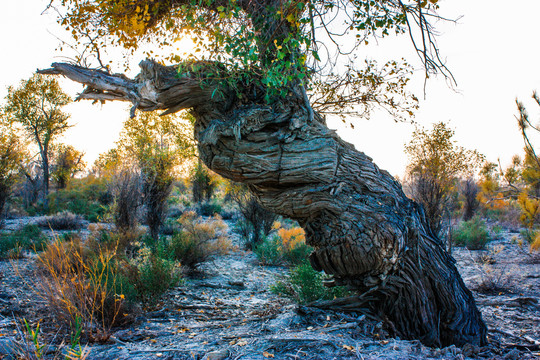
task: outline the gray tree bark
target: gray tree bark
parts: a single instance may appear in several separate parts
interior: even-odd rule
[[[79,99],[131,101],[134,105],[133,110],[151,111],[161,109],[168,113],[190,108],[196,120],[195,133],[202,159],[209,168],[227,178],[246,183],[265,207],[277,213],[297,220],[305,230],[307,243],[316,249],[309,258],[313,267],[332,275],[337,283],[352,286],[360,295],[341,301],[340,308],[352,310],[369,310],[386,319],[401,337],[421,340],[424,344],[435,346],[470,343],[481,345],[486,344],[486,329],[471,292],[465,286],[456,268],[454,259],[445,251],[441,242],[429,229],[422,208],[405,196],[399,183],[375,165],[369,157],[341,139],[333,130],[328,129],[322,117],[316,113],[312,120],[301,96],[295,96],[270,106],[258,99],[255,90],[241,104],[232,93],[222,97],[212,96],[213,88],[202,88],[196,78],[178,77],[174,67],[165,67],[148,60],[141,63],[141,72],[134,81],[121,76],[65,64],[53,64],[52,68],[39,71],[48,74],[60,74],[88,86]]]

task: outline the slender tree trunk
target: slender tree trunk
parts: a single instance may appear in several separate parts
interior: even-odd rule
[[[49,186],[50,174],[49,165],[49,161],[47,152],[44,149],[41,153],[42,164],[43,172],[43,198],[44,206],[48,211],[48,204]]]
[[[201,157],[209,168],[227,178],[246,183],[264,206],[275,212],[297,220],[305,230],[307,242],[316,250],[309,256],[313,267],[334,276],[336,283],[349,285],[361,294],[346,300],[341,306],[350,310],[369,309],[385,318],[401,337],[420,339],[423,343],[435,346],[470,343],[481,345],[486,342],[486,329],[471,292],[466,288],[456,268],[454,259],[445,251],[442,243],[430,230],[422,208],[404,195],[400,184],[374,164],[370,158],[339,138],[335,132],[327,128],[322,117],[316,114],[312,122],[302,99],[293,97],[271,106],[254,99],[240,104],[235,102],[233,94],[227,98],[212,97],[212,89],[202,89],[197,80],[177,77],[174,67],[167,68],[146,60],[141,65],[141,74],[134,80],[64,64],[55,64],[43,73],[64,75],[89,87],[79,98],[103,100],[128,100],[141,110],[165,109],[170,112],[190,107],[196,120],[195,131]]]
[[[5,183],[0,183],[0,228],[2,228],[5,216],[6,215],[5,210],[7,201],[11,192],[11,187],[7,182]]]

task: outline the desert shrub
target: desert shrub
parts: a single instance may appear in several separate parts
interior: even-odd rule
[[[271,289],[275,293],[282,296],[290,298],[300,304],[304,304],[318,300],[329,300],[348,295],[348,291],[343,287],[339,286],[328,288],[323,285],[323,280],[326,278],[324,274],[313,269],[307,261],[293,268],[283,280],[277,282]]]
[[[511,292],[513,287],[514,278],[511,271],[508,271],[508,263],[499,268],[494,267],[493,265],[496,261],[496,256],[504,250],[504,246],[499,245],[492,248],[486,253],[477,257],[474,263],[478,271],[479,277],[472,283],[472,288],[480,293],[493,295]]]
[[[80,322],[85,334],[91,338],[104,340],[108,338],[110,327],[124,323],[129,316],[129,307],[122,292],[116,292],[117,284],[118,265],[115,261],[115,255],[113,251],[105,250],[94,252],[84,246],[79,241],[67,242],[56,241],[48,246],[38,258],[38,265],[41,272],[40,280],[36,285],[37,295],[47,301],[49,310],[54,314],[56,319],[70,327]]]
[[[305,244],[305,231],[300,227],[295,227],[290,229],[281,228],[275,233],[269,236],[265,237],[263,241],[254,250],[254,252],[257,256],[260,262],[265,265],[281,265],[285,264],[292,265],[297,265],[305,261],[312,250],[312,248]]]
[[[520,236],[523,241],[518,241],[518,245],[522,246],[524,242],[529,245],[529,248],[531,253],[536,252],[540,252],[540,231],[533,229],[527,228],[520,231]]]
[[[259,203],[257,199],[244,184],[239,184],[230,182],[228,186],[226,198],[234,201],[237,205],[242,216],[243,220],[238,226],[239,232],[245,241],[245,247],[248,249],[253,249],[262,241],[263,237],[270,233],[273,223],[277,220],[278,216],[265,208]]]
[[[208,221],[198,218],[194,212],[187,212],[179,219],[182,229],[171,237],[168,251],[174,259],[179,261],[184,266],[190,269],[194,269],[198,264],[205,261],[211,257],[220,254],[226,253],[231,246],[230,241],[225,237],[227,225],[217,216]]]
[[[223,210],[223,209],[221,205],[215,201],[207,201],[199,204],[196,208],[196,212],[201,216],[213,216],[216,214],[220,215]]]
[[[478,250],[483,249],[490,239],[488,230],[487,230],[485,222],[478,217],[474,217],[473,219],[461,223],[457,230],[455,230],[453,234],[454,244],[458,246],[464,246],[471,250]]]
[[[540,233],[537,233],[534,240],[531,243],[530,248],[531,252],[540,252]]]
[[[153,252],[148,248],[144,247],[139,250],[138,256],[130,261],[122,269],[119,283],[121,289],[128,299],[134,301],[140,301],[147,305],[151,305],[157,302],[163,293],[165,293],[169,288],[178,284],[181,279],[181,269],[178,263],[159,256]]]
[[[79,216],[72,213],[68,211],[64,211],[54,215],[41,217],[36,223],[39,226],[43,228],[55,230],[75,230],[79,229],[84,226],[83,219]]]
[[[48,241],[48,239],[37,225],[30,224],[11,233],[0,233],[0,259],[11,258],[17,258],[22,256],[22,250],[35,251],[42,251]]]
[[[491,238],[493,239],[497,239],[501,238],[502,230],[503,230],[501,226],[496,224],[497,225],[492,226],[491,229]]]
[[[180,227],[177,221],[171,219],[167,219],[161,227],[160,232],[162,235],[166,235],[170,236],[174,234],[175,232],[179,231]]]
[[[73,241],[80,240],[80,233],[76,232],[67,232],[60,235],[59,234],[59,239],[62,241],[68,242]]]
[[[121,231],[116,228],[112,229],[107,226],[95,224],[91,224],[88,228],[91,232],[86,242],[88,247],[97,253],[101,249],[105,249],[113,251],[117,254],[122,254],[131,253],[136,246],[136,245],[143,237],[145,233],[143,229],[137,228]]]
[[[522,224],[529,228],[533,228],[535,225],[540,224],[540,199],[530,198],[526,192],[522,192],[518,198],[518,202],[521,212],[520,216],[520,220]]]

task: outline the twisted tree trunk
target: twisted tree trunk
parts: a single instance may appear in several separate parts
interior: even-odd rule
[[[241,104],[231,92],[222,97],[213,96],[213,88],[201,88],[197,80],[188,76],[178,77],[174,67],[166,67],[145,60],[141,65],[141,73],[135,80],[66,64],[56,64],[41,73],[63,75],[88,86],[79,99],[132,101],[135,108],[147,111],[162,109],[169,113],[190,107],[196,119],[195,134],[203,161],[209,168],[227,178],[248,184],[264,206],[275,212],[297,220],[305,230],[308,244],[316,248],[309,258],[313,267],[333,275],[336,283],[350,285],[361,294],[343,302],[342,307],[352,310],[366,308],[385,317],[402,337],[419,339],[425,344],[435,346],[470,343],[481,345],[486,343],[486,329],[471,293],[465,286],[455,266],[455,261],[444,249],[439,239],[430,232],[422,208],[405,196],[400,185],[385,171],[380,170],[370,158],[339,138],[335,132],[327,128],[322,117],[316,114],[312,122],[301,96],[295,96],[271,106],[259,101],[255,89]]]

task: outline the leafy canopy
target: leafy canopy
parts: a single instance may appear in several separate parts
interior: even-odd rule
[[[8,94],[6,98],[5,114],[9,117],[11,122],[20,124],[27,135],[37,143],[41,152],[46,154],[52,141],[70,127],[68,120],[70,116],[62,111],[62,107],[68,104],[71,100],[69,96],[63,92],[56,79],[36,74],[27,80],[23,80],[18,88],[8,87]]]
[[[405,147],[405,152],[410,160],[406,170],[411,187],[411,194],[413,198],[424,206],[429,226],[433,233],[438,234],[441,229],[441,221],[449,200],[449,196],[460,178],[471,178],[476,170],[484,161],[484,157],[476,151],[469,150],[457,145],[453,139],[454,131],[443,122],[435,123],[432,130],[428,131],[422,128],[416,129],[413,133],[411,141]]]
[[[100,50],[112,45],[121,47],[133,53],[145,44],[150,43],[159,47],[174,47],[179,39],[190,38],[196,47],[191,60],[206,60],[217,64],[211,78],[235,90],[240,97],[247,84],[254,83],[266,88],[265,101],[270,102],[275,98],[289,95],[293,92],[306,94],[306,90],[319,95],[313,103],[315,109],[325,112],[342,112],[352,107],[351,113],[365,113],[372,104],[378,104],[397,114],[409,115],[416,106],[416,100],[403,90],[411,73],[408,63],[392,61],[381,67],[370,61],[364,69],[356,66],[360,45],[368,43],[369,37],[408,33],[425,66],[426,74],[440,70],[449,74],[440,60],[429,20],[439,18],[435,11],[438,7],[437,0],[316,0],[167,0],[163,1],[143,0],[51,0],[51,6],[58,6],[59,20],[83,49],[77,61],[82,62],[88,61],[90,53],[94,54],[101,67],[105,67]],[[163,61],[182,62],[177,49],[165,55]],[[181,74],[191,69],[179,68]],[[155,55],[151,49],[146,55]]]

